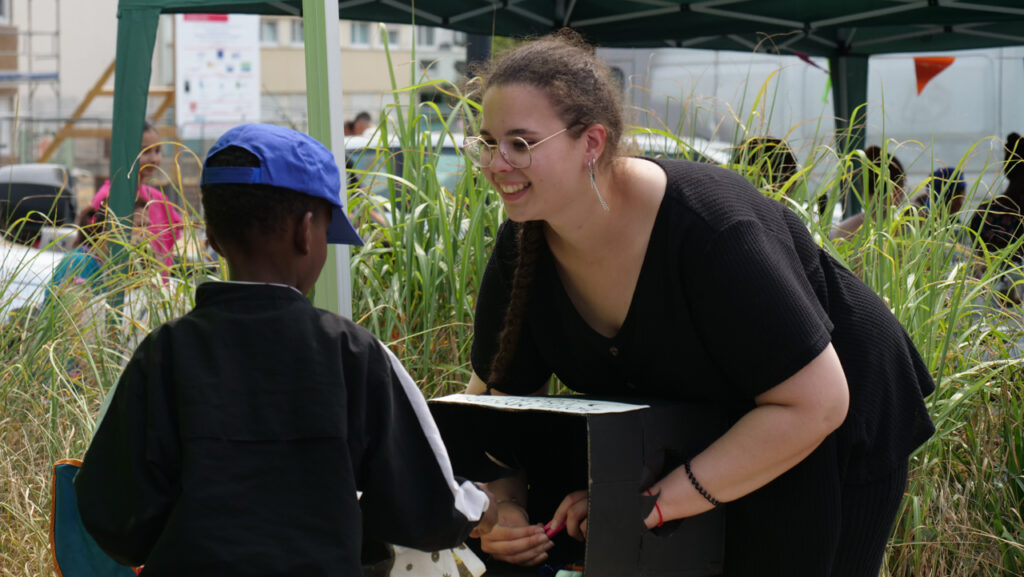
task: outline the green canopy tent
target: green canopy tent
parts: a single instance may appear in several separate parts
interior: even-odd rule
[[[852,115],[866,101],[868,60],[871,55],[894,52],[939,51],[1024,44],[1024,6],[1016,0],[409,0],[120,0],[111,163],[112,186],[111,206],[116,214],[125,215],[131,210],[132,175],[128,171],[139,147],[158,18],[161,13],[241,13],[303,16],[305,31],[310,134],[343,154],[341,120],[332,107],[341,104],[341,74],[336,25],[327,25],[336,18],[403,23],[439,26],[482,35],[523,36],[541,34],[569,25],[592,42],[602,46],[679,47],[752,51],[762,49],[829,58],[839,129],[861,122]],[[347,313],[350,305],[347,252],[330,259],[317,291],[318,305]]]

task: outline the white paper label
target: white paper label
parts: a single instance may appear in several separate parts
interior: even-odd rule
[[[531,410],[560,413],[579,414],[594,414],[621,413],[644,409],[649,406],[571,397],[498,396],[490,395],[479,395],[456,394],[431,400],[433,402],[473,405],[503,410]]]

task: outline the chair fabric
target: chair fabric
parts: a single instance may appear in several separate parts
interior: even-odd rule
[[[136,573],[133,569],[119,564],[104,553],[85,529],[80,518],[73,480],[81,465],[81,461],[77,459],[61,459],[54,464],[51,487],[50,538],[56,572],[59,577],[135,577]]]

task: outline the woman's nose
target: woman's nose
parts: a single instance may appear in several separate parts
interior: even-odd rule
[[[508,160],[504,151],[499,151],[492,163],[491,170],[498,172],[509,172],[516,169]]]

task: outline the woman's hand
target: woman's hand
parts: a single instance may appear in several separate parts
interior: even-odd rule
[[[557,509],[551,521],[547,527],[549,532],[557,531],[564,526],[569,535],[577,540],[582,541],[586,540],[588,507],[588,491],[580,490],[567,495]]]
[[[505,501],[498,504],[498,522],[489,533],[481,536],[481,550],[497,560],[517,565],[530,566],[539,564],[547,559],[547,551],[554,545],[546,535],[541,525],[530,525],[525,508],[511,501]]]
[[[654,529],[664,523],[665,520],[658,501],[662,495],[660,493],[653,493],[647,490],[643,495],[652,496],[656,499],[654,505],[644,520],[645,525],[648,530]]]

